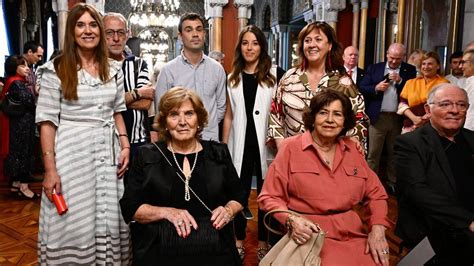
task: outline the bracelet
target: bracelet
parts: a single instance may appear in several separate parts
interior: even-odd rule
[[[42,153],[43,157],[50,155],[53,155],[54,157],[55,153],[55,152],[51,150],[50,151],[46,151]]]
[[[230,207],[226,205],[227,206],[224,206],[225,209],[229,216],[229,218],[231,221],[234,217],[233,212]]]
[[[292,229],[292,223],[294,223],[294,219],[296,216],[292,214],[289,214],[286,220],[285,225],[288,231],[291,231]]]
[[[128,139],[128,135],[126,134],[118,134],[119,137],[127,137]]]

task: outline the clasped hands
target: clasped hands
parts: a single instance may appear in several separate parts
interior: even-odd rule
[[[196,221],[192,215],[185,209],[181,209],[171,208],[165,218],[175,226],[177,234],[181,237],[186,238],[191,234],[191,229],[198,230],[198,225]],[[233,217],[226,208],[227,207],[219,206],[212,211],[212,215],[210,219],[214,228],[217,230],[221,229],[231,221]]]

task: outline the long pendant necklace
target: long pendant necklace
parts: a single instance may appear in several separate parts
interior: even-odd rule
[[[183,169],[180,166],[177,160],[173,147],[172,143],[170,143],[170,149],[172,153],[174,160],[178,168],[185,177],[185,195],[184,197],[186,201],[190,201],[190,194],[189,185],[189,181],[197,163],[198,153],[196,153],[193,165],[190,170],[189,174],[185,174]],[[196,142],[193,151],[196,151],[197,144],[197,140]],[[183,168],[184,166],[184,158],[183,160]]]

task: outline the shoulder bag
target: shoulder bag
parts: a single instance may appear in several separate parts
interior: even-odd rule
[[[290,238],[290,233],[285,234],[269,251],[261,261],[260,260],[259,266],[284,266],[291,265],[314,266],[319,266],[321,263],[320,254],[324,242],[325,234],[318,225],[319,232],[313,232],[311,238],[304,244],[300,245],[298,244]],[[301,216],[300,214],[289,210],[273,210],[265,214],[264,221],[265,227],[272,233],[283,235],[283,233],[270,227],[266,218],[275,213],[286,213]]]
[[[1,104],[1,109],[7,116],[12,117],[19,117],[25,114],[26,110],[24,106],[21,102],[16,100],[11,97],[9,93],[6,93],[6,94]]]

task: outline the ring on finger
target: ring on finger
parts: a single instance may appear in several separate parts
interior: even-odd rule
[[[389,250],[388,249],[384,249],[383,251],[382,249],[382,254],[389,254]]]
[[[181,221],[180,219],[177,223],[178,226],[181,226],[183,223],[182,219]]]

